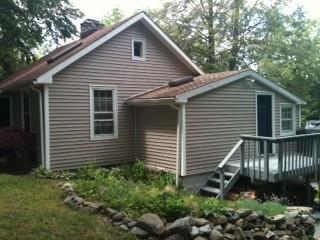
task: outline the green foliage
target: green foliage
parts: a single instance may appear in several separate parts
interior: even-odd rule
[[[252,210],[258,212],[260,212],[268,216],[273,216],[278,214],[282,214],[286,211],[286,207],[285,206],[275,202],[268,202],[262,203],[252,200],[240,200],[235,203],[234,207],[239,208],[251,209]]]
[[[207,198],[209,199],[204,199],[204,200],[200,202],[200,211],[204,213],[205,217],[206,216],[218,213],[220,214],[224,214],[226,212],[225,209],[225,203],[216,199],[212,198]]]
[[[23,0],[19,1],[9,0],[0,1],[0,79],[12,73],[35,60],[34,49],[46,42],[57,43],[62,39],[66,39],[72,37],[77,31],[75,26],[72,21],[82,16],[82,13],[71,5],[68,0]]]
[[[53,172],[42,167],[38,167],[40,168],[34,169],[31,174],[37,178],[44,179],[49,179],[64,180],[69,181],[67,180],[75,179],[76,177],[75,173],[74,173],[67,171]]]
[[[104,16],[102,20],[102,23],[107,27],[111,26],[117,23],[123,19],[124,17],[124,15],[122,11],[118,8],[114,8]]]

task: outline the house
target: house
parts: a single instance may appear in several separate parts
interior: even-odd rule
[[[132,162],[138,159],[145,160],[148,166],[176,173],[178,179],[188,188],[198,189],[206,183],[204,191],[217,192],[207,181],[215,178],[222,190],[226,189],[224,179],[230,175],[231,182],[236,181],[240,173],[244,174],[251,166],[252,158],[245,167],[244,160],[245,142],[251,139],[242,139],[239,144],[240,135],[265,136],[252,141],[262,141],[255,151],[266,160],[263,165],[267,164],[269,155],[276,156],[283,145],[277,146],[279,137],[294,135],[297,127],[301,126],[301,105],[305,103],[298,97],[253,71],[247,70],[205,74],[152,20],[146,13],[141,12],[109,28],[104,28],[97,22],[89,20],[82,24],[80,39],[57,49],[37,61],[29,67],[0,82],[1,97],[0,119],[1,127],[11,126],[24,129],[36,134],[39,161],[48,169],[54,170],[75,169],[92,163],[103,166]],[[241,161],[238,165],[224,167],[231,154]],[[212,174],[220,174],[218,181]],[[242,154],[233,154],[241,148]],[[235,144],[234,152],[229,153]]]

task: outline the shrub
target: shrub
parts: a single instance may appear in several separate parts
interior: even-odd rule
[[[0,157],[2,156],[7,159],[6,165],[10,168],[23,169],[30,169],[36,165],[35,159],[35,139],[33,135],[28,133],[21,129],[6,128],[2,128],[0,131]]]

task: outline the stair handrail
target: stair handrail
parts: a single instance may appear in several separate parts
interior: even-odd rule
[[[225,189],[225,180],[224,167],[225,165],[230,159],[233,155],[238,149],[240,147],[241,147],[244,142],[243,138],[242,140],[241,138],[234,146],[230,152],[227,155],[222,162],[218,165],[217,169],[220,173],[220,198],[223,199],[225,194],[224,195]]]

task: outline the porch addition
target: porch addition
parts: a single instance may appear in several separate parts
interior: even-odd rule
[[[242,135],[239,141],[220,164],[206,184],[201,189],[201,193],[213,195],[217,197],[223,198],[235,183],[240,176],[250,177],[252,181],[264,181],[274,183],[300,177],[307,178],[311,175],[318,175],[320,170],[320,134],[308,134],[304,135],[298,135],[278,138]],[[267,146],[272,146],[274,153],[267,153],[271,148]],[[214,178],[220,181],[213,181]],[[219,183],[214,185],[213,182]]]

